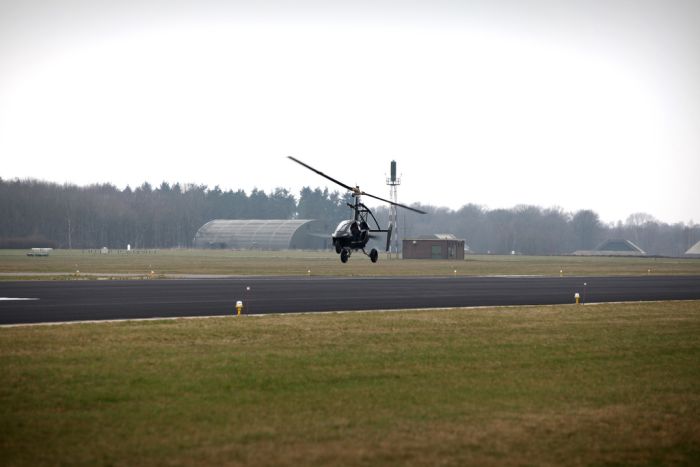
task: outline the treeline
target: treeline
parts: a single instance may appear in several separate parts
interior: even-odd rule
[[[63,248],[125,248],[128,243],[134,248],[191,247],[196,230],[211,219],[320,219],[329,234],[341,219],[350,218],[351,212],[345,203],[352,202],[351,195],[306,187],[297,196],[280,187],[269,194],[257,189],[249,193],[191,184],[184,185],[163,183],[156,188],[146,183],[134,189],[128,187],[122,190],[108,184],[83,187],[32,180],[0,180],[0,248],[24,248],[40,246]],[[570,253],[576,250],[590,250],[607,238],[624,238],[634,242],[650,254],[680,256],[700,238],[700,226],[681,223],[670,225],[656,220],[648,214],[632,214],[626,221],[610,225],[602,223],[595,212],[588,210],[569,213],[560,209],[529,206],[491,210],[470,203],[457,210],[420,205],[429,215],[419,215],[400,209],[398,230],[401,238],[433,233],[451,233],[464,240],[475,253],[508,254],[512,252],[541,255]],[[388,221],[388,208],[382,206],[374,213],[384,228]]]
[[[0,248],[24,248],[42,246],[65,248],[125,248],[128,243],[134,248],[191,247],[195,232],[205,223],[213,219],[272,219],[315,218],[322,219],[328,232],[348,215],[349,209],[345,207],[346,197],[337,193],[308,188],[302,190],[298,199],[288,191],[280,188],[271,193],[255,190],[248,194],[241,190],[235,191],[190,184],[186,185],[162,183],[157,189],[146,183],[134,189],[127,187],[123,191],[109,184],[80,187],[68,184],[62,185],[33,180],[0,180]]]
[[[663,256],[681,256],[700,239],[700,225],[679,223],[672,225],[658,221],[648,214],[642,213],[631,214],[624,222],[605,224],[594,211],[586,210],[570,213],[558,208],[545,208],[523,205],[508,209],[489,210],[478,205],[468,204],[455,211],[449,209],[414,205],[429,213],[426,217],[407,211],[399,213],[399,230],[402,237],[406,238],[433,233],[450,233],[465,240],[469,248],[475,253],[540,255],[567,254],[581,250],[592,250],[608,239],[629,239],[649,254]],[[382,207],[378,212],[384,223],[388,218],[388,209]]]

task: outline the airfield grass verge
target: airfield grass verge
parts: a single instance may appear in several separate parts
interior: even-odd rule
[[[682,302],[364,313],[246,317],[0,328],[0,454],[3,465],[407,465],[471,465],[699,464],[700,448],[700,301]]]
[[[107,278],[118,279],[118,274],[128,274],[143,278],[179,275],[229,275],[326,276],[413,276],[468,275],[534,275],[557,276],[562,272],[565,276],[596,275],[677,275],[700,274],[700,259],[684,258],[626,257],[524,256],[468,255],[465,260],[409,260],[389,259],[381,253],[379,263],[371,264],[368,258],[359,252],[354,254],[347,264],[341,264],[337,255],[331,251],[250,251],[171,249],[139,252],[101,254],[93,250],[55,250],[47,257],[26,257],[26,250],[0,250],[0,280],[29,279],[88,279],[100,275]]]

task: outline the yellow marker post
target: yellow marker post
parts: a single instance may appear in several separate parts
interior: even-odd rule
[[[563,277],[563,269],[560,269],[560,277]]]
[[[580,296],[578,292],[576,292],[575,295],[574,294],[576,304],[579,304],[580,302]]]
[[[236,302],[236,305],[237,315],[240,316],[242,312],[243,306],[243,302],[239,300],[239,301]]]

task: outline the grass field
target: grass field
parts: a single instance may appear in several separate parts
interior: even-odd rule
[[[700,301],[685,302],[425,311],[253,317],[0,328],[0,456],[2,465],[468,465],[620,465],[698,465],[700,458]]]
[[[311,275],[386,276],[411,275],[497,275],[504,274],[557,276],[562,270],[564,275],[629,275],[652,274],[700,274],[700,259],[592,257],[559,256],[543,257],[474,255],[462,261],[412,260],[390,260],[381,254],[379,263],[373,264],[363,254],[355,254],[347,264],[341,264],[335,252],[196,250],[162,250],[149,254],[92,254],[77,250],[56,250],[48,257],[26,257],[26,250],[0,250],[0,278],[13,279],[25,274],[38,273],[34,278],[46,278],[46,274],[74,274],[77,269],[83,277],[94,274],[135,274],[147,276],[154,270],[154,277],[179,274],[274,275]]]

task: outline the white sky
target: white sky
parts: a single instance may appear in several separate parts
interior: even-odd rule
[[[593,209],[608,223],[641,211],[667,222],[700,220],[700,1],[526,1],[298,2],[27,0],[0,3],[0,174],[1,178],[30,177],[82,185],[108,181],[120,187],[165,181],[270,191],[281,186],[297,194],[302,185],[327,186],[327,181],[284,158],[290,154],[347,183],[386,198],[389,192],[384,182],[393,158],[403,179],[399,200],[456,208],[471,202],[494,208],[527,204],[561,207],[566,210]]]

